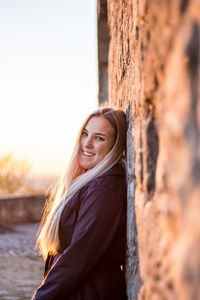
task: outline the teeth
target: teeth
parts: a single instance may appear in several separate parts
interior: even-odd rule
[[[83,154],[90,157],[91,157],[95,155],[91,153],[86,151],[83,151]]]

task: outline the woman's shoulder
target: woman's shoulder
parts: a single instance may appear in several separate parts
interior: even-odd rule
[[[104,207],[107,207],[108,202],[110,210],[113,206],[119,209],[123,207],[126,200],[126,191],[127,193],[126,182],[125,171],[123,167],[119,165],[116,165],[111,168],[102,174],[96,177],[89,182],[82,188],[79,199],[83,206],[86,205],[86,207],[90,206],[91,204],[97,207],[104,210]]]

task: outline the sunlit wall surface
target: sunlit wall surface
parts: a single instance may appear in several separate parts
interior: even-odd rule
[[[59,174],[63,169],[71,153],[79,127],[87,115],[97,107],[97,75],[96,32],[96,0],[60,0],[56,1],[42,0],[29,1],[25,0],[7,0],[0,2],[0,99],[1,106],[0,125],[0,155],[11,151],[25,158],[33,164],[32,172],[36,174]]]

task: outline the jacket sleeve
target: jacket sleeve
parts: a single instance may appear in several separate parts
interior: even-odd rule
[[[68,296],[77,285],[97,263],[111,242],[118,228],[121,216],[123,205],[119,193],[115,192],[108,187],[103,185],[94,185],[87,188],[82,195],[77,222],[73,234],[71,243],[59,257],[53,265],[41,285],[35,293],[32,300],[49,300],[58,299],[58,295],[61,293],[63,295]]]

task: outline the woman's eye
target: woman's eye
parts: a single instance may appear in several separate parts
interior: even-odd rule
[[[96,140],[100,141],[104,141],[104,139],[102,137],[98,136],[97,135]]]
[[[88,135],[86,131],[82,131],[81,135],[83,136],[87,136]]]

